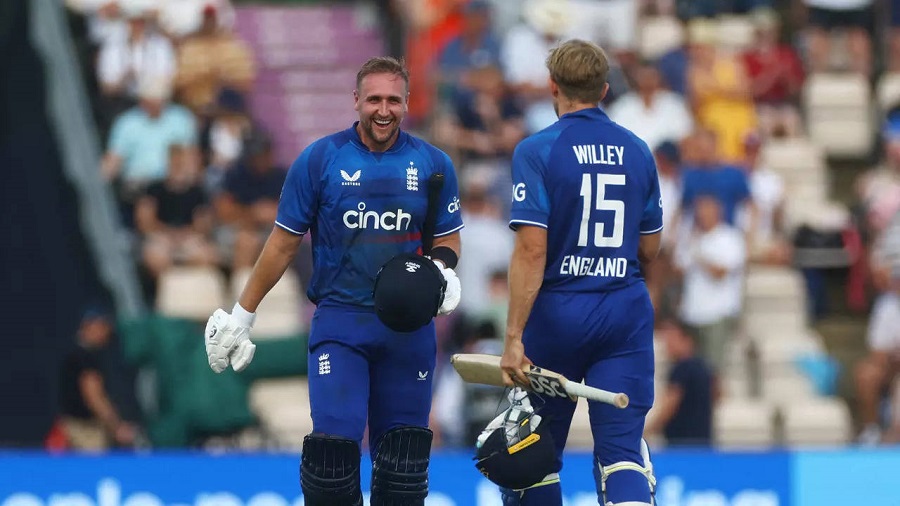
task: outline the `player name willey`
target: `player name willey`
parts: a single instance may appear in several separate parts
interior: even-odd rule
[[[584,257],[573,255],[566,255],[562,260],[560,267],[560,274],[569,276],[616,277],[620,278],[625,276],[628,264],[627,259],[619,257],[606,258],[602,257]],[[571,146],[580,165],[590,164],[595,165],[622,165],[624,157],[624,146],[597,144]]]
[[[579,164],[622,165],[624,153],[624,146],[596,144],[588,144],[586,145],[576,145],[572,147],[578,160]]]

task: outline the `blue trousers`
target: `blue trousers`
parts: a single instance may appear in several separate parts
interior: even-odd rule
[[[523,335],[525,354],[537,365],[562,374],[571,380],[607,390],[626,393],[630,399],[629,407],[621,409],[599,402],[589,402],[589,414],[594,443],[593,450],[595,463],[604,466],[625,461],[643,465],[640,448],[646,414],[652,406],[654,397],[653,310],[645,284],[641,282],[614,292],[599,294],[541,292],[536,300]],[[556,446],[557,470],[563,467],[562,457],[576,404],[567,398],[540,398],[532,394],[532,405],[550,419],[550,430]],[[607,484],[606,500],[615,503],[631,501],[650,503],[649,483],[642,474],[632,471],[621,471],[610,475]],[[561,487],[558,483],[518,492],[518,503],[507,500],[507,504],[554,506],[562,506]]]
[[[397,333],[384,326],[371,309],[348,306],[320,305],[313,316],[309,345],[309,372],[310,406],[314,432],[345,437],[361,443],[368,424],[370,452],[374,450],[379,439],[388,430],[402,426],[428,427],[432,396],[432,385],[436,356],[436,340],[433,322],[412,333]]]

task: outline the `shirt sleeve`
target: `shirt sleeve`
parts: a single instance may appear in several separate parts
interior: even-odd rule
[[[509,227],[514,230],[520,225],[530,225],[548,228],[550,209],[550,203],[543,175],[543,164],[536,153],[529,148],[529,144],[520,144],[514,151],[512,162],[512,178],[513,182],[511,216]]]
[[[688,381],[689,371],[686,362],[678,362],[672,366],[668,376],[668,385],[675,385],[684,388]]]
[[[308,231],[315,218],[318,206],[319,178],[313,175],[313,168],[310,163],[310,157],[313,146],[310,146],[295,160],[289,170],[282,190],[275,224],[285,230],[298,235],[303,235]]]
[[[123,157],[127,156],[129,151],[130,142],[129,131],[133,131],[128,125],[131,116],[126,113],[117,118],[112,125],[111,130],[109,135],[108,150],[118,156]]]
[[[446,153],[440,152],[437,162],[441,167],[437,170],[442,170],[444,177],[444,182],[439,199],[440,206],[437,211],[437,221],[434,234],[435,237],[445,236],[460,230],[464,227],[461,214],[458,185],[457,177],[451,160]]]
[[[663,203],[661,195],[657,169],[653,157],[645,147],[647,158],[649,192],[640,224],[640,233],[646,235],[657,233],[661,231],[663,227]]]

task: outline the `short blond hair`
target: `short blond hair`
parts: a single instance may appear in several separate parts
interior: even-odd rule
[[[596,103],[600,102],[609,71],[609,62],[604,50],[594,43],[578,39],[574,39],[565,42],[551,50],[546,62],[551,78],[559,87],[563,95],[569,99],[584,103]]]
[[[406,85],[407,91],[409,90],[409,72],[406,66],[403,58],[383,57],[373,57],[364,63],[357,74],[356,82],[357,90],[360,88],[362,80],[368,75],[385,73],[394,75],[403,79]]]

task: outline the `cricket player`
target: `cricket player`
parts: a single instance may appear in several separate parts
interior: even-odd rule
[[[381,56],[367,61],[358,72],[354,100],[360,118],[352,127],[316,141],[304,150],[288,171],[274,227],[231,315],[220,309],[211,317],[207,330],[207,349],[210,366],[219,373],[230,365],[239,372],[251,361],[255,347],[249,339],[257,306],[287,269],[305,233],[312,236],[314,271],[307,294],[316,307],[309,339],[309,387],[313,433],[304,438],[300,478],[306,506],[362,506],[359,469],[362,439],[367,425],[373,466],[371,505],[422,505],[428,492],[427,472],[432,436],[428,426],[437,343],[431,312],[424,327],[402,333],[387,327],[373,309],[373,289],[379,269],[395,257],[420,251],[427,204],[427,182],[433,173],[443,173],[445,182],[438,198],[431,259],[419,256],[428,266],[407,259],[404,269],[414,280],[417,273],[437,272],[446,285],[439,312],[451,312],[459,302],[460,284],[453,269],[459,259],[461,221],[456,174],[447,154],[399,129],[407,111],[409,74],[401,61]],[[413,301],[434,295],[418,293],[416,282],[410,282],[407,296]]]
[[[653,402],[653,310],[640,267],[658,254],[662,227],[662,204],[654,159],[645,142],[614,122],[597,106],[607,91],[608,61],[603,50],[588,41],[569,40],[551,51],[547,59],[551,91],[559,121],[522,141],[515,150],[512,163],[513,192],[510,226],[517,234],[509,271],[510,299],[502,367],[506,384],[529,385],[521,367],[531,362],[591,386],[628,394],[631,404],[623,410],[593,401],[588,406],[594,442],[595,476],[601,505],[650,505],[652,474],[642,438],[645,417]],[[566,398],[531,399],[532,406],[543,406],[542,415],[550,420],[559,470],[575,404]],[[553,474],[526,490],[503,490],[505,505],[562,506],[559,476]]]

